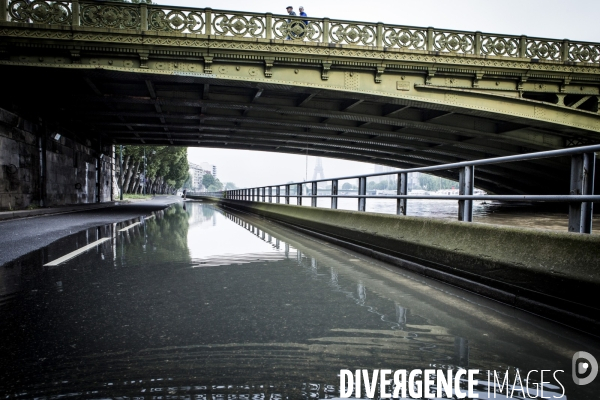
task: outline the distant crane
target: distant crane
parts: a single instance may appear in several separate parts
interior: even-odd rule
[[[317,180],[318,178],[316,177],[320,176],[319,180],[320,179],[325,179],[324,172],[323,173],[322,159],[321,157],[317,157],[312,180]]]

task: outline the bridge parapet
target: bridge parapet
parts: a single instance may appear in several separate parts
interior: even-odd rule
[[[285,40],[291,44],[301,42],[318,45],[349,45],[367,48],[416,52],[435,52],[441,55],[455,56],[494,57],[565,63],[600,63],[600,43],[576,42],[568,40],[452,30],[355,21],[348,21],[325,18],[297,17],[205,8],[176,7],[142,3],[136,4],[92,1],[0,0],[0,21],[53,25],[104,28],[114,31],[170,32],[224,38],[270,40]]]

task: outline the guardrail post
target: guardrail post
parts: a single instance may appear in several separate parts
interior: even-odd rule
[[[302,194],[303,190],[302,188],[302,184],[297,184],[297,205],[302,205]]]
[[[561,50],[561,60],[562,62],[566,62],[569,61],[569,41],[568,39],[564,39],[562,43]]]
[[[332,180],[331,193],[332,197],[331,198],[331,208],[333,209],[337,209],[338,205],[338,198],[332,196],[337,196],[338,194],[338,180]]]
[[[4,22],[7,21],[8,17],[8,11],[7,13],[8,7],[8,0],[0,0],[0,22]]]
[[[397,195],[407,195],[407,184],[408,178],[407,173],[401,173],[397,175],[398,180],[397,191]],[[397,199],[397,206],[396,215],[407,215],[407,199],[403,198],[404,199]]]
[[[461,169],[459,173],[459,195],[473,195],[474,170],[474,166],[468,166]],[[473,200],[459,200],[458,221],[472,222],[473,216]]]
[[[280,202],[280,186],[277,186],[276,189],[276,203],[279,204]]]
[[[265,20],[266,28],[266,38],[267,40],[271,40],[273,36],[272,34],[273,30],[272,15],[272,13],[267,13],[266,16],[266,22]]]
[[[290,193],[291,185],[285,185],[285,204],[290,204]]]
[[[358,195],[361,196],[365,196],[366,194],[366,177],[361,177],[359,178],[358,179],[359,183],[358,188]],[[366,198],[362,197],[358,197],[358,211],[363,211],[363,213],[366,209]]]
[[[427,51],[433,51],[433,27],[429,27],[428,29],[427,27],[427,34],[426,43]]]
[[[480,56],[481,54],[481,32],[479,31],[478,30],[475,34],[475,54],[476,56]]]
[[[266,202],[266,187],[263,187],[262,190],[262,202]]]
[[[323,34],[322,43],[329,43],[330,29],[330,19],[328,18],[324,18],[323,21]]]
[[[205,34],[208,35],[212,35],[212,9],[210,8],[205,8]]]
[[[377,22],[376,37],[376,45],[379,50],[383,49],[383,23],[379,22],[378,24]]]
[[[570,190],[570,195],[593,195],[594,189],[595,159],[595,153],[585,153],[572,156],[571,167]],[[569,232],[585,233],[590,234],[592,229],[593,202],[578,202],[576,203],[569,203]]]
[[[311,207],[316,207],[317,205],[317,197],[316,197],[318,190],[317,186],[317,182],[312,182],[311,185]]]
[[[140,3],[141,30],[143,31],[147,31],[148,29],[148,8],[146,3]]]
[[[256,200],[256,188],[252,188],[251,191],[251,201],[255,202]]]
[[[80,11],[79,0],[72,0],[71,10],[72,14],[72,26],[80,26]],[[2,6],[6,13],[6,10],[3,4],[6,3],[6,0],[0,0],[0,6],[1,8]],[[5,18],[1,18],[0,16],[0,20],[4,21],[7,19]]]
[[[527,56],[527,36],[523,35],[522,35],[519,40],[519,57],[522,58],[526,58]]]
[[[272,203],[272,187],[268,187],[268,197],[269,203]]]

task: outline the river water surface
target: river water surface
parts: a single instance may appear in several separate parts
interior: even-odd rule
[[[184,209],[180,203],[146,218],[80,232],[0,268],[0,398],[179,399],[303,399],[339,397],[340,369],[480,369],[479,398],[487,398],[486,371],[508,372],[512,398],[597,399],[600,392],[600,379],[586,386],[575,386],[571,377],[571,358],[576,351],[587,351],[600,359],[598,340],[557,324],[315,239],[257,217],[224,210],[197,202],[187,202]],[[42,266],[66,253],[105,236],[109,240],[58,266]],[[518,373],[523,376],[522,389],[529,388],[530,397],[513,384]],[[526,382],[524,377],[531,370],[563,371],[543,376],[534,371]]]

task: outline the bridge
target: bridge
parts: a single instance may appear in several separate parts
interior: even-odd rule
[[[110,146],[117,144],[172,145],[257,150],[348,159],[403,168],[414,168],[598,143],[600,139],[599,91],[600,81],[600,45],[596,43],[374,23],[221,10],[93,1],[45,1],[1,0],[0,5],[0,69],[6,78],[0,101],[1,107],[31,119],[44,121],[45,132],[59,132],[68,139],[89,144],[97,155],[108,154]],[[541,159],[478,168],[475,185],[496,194],[549,194],[558,184],[566,192],[569,187],[555,182],[569,182],[569,157],[550,160]],[[436,171],[436,175],[457,179],[454,171]]]
[[[115,146],[131,144],[243,149],[348,159],[396,167],[397,194],[385,196],[399,215],[366,212],[368,175],[334,178],[242,189],[198,197],[193,203],[172,195],[150,202],[149,208],[176,202],[167,210],[131,219],[132,210],[71,218],[2,222],[5,248],[37,248],[0,267],[0,336],[0,397],[95,394],[107,397],[183,396],[245,398],[329,398],[343,392],[338,378],[345,369],[419,368],[441,366],[453,370],[476,368],[521,373],[541,370],[541,377],[523,380],[529,388],[561,387],[572,398],[593,398],[599,387],[568,380],[568,368],[582,367],[581,354],[598,354],[600,266],[600,235],[592,234],[592,216],[600,135],[600,44],[567,40],[235,11],[98,1],[0,0],[0,72],[5,77],[0,95],[0,208],[107,202],[115,198]],[[558,201],[569,205],[569,233],[473,223],[474,185],[491,193],[488,199]],[[420,197],[407,193],[407,173],[424,172],[459,180],[459,196],[428,196],[458,200],[458,222],[406,216],[407,204]],[[358,180],[357,193],[338,193],[339,180]],[[544,381],[543,371],[566,372],[561,383]],[[356,211],[338,209],[338,199],[354,201]],[[478,387],[482,399],[492,385]]]

